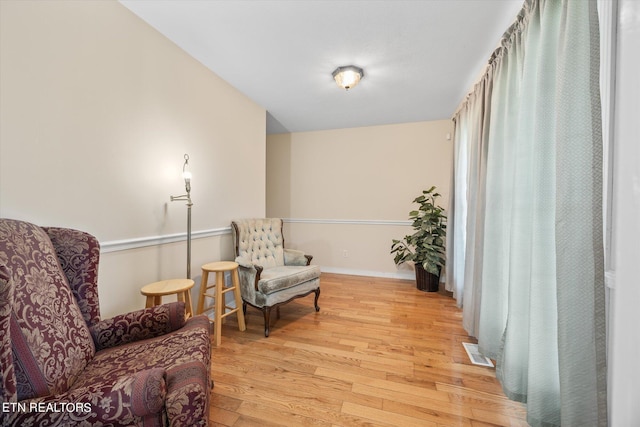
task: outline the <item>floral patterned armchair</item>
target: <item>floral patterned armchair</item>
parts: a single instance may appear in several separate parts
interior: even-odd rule
[[[197,316],[185,321],[184,303],[177,302],[101,320],[97,289],[99,246],[94,236],[79,231],[60,228],[44,228],[22,221],[0,219],[0,426],[104,426],[206,426],[208,422],[210,343],[206,316]]]

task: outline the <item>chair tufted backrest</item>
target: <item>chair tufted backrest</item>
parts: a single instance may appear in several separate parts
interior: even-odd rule
[[[284,240],[282,230],[282,220],[275,218],[261,218],[257,219],[248,219],[233,221],[232,226],[234,237],[236,256],[244,258],[248,260],[252,263],[266,268],[270,268],[284,265]]]
[[[74,298],[49,236],[41,227],[25,222],[0,218],[0,261],[5,281],[12,289],[3,291],[12,301],[9,329],[18,400],[66,392],[95,353],[95,348],[88,327]]]

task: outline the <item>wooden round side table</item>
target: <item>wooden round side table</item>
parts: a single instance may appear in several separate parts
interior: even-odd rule
[[[146,296],[146,307],[150,307],[162,304],[162,296],[176,294],[178,301],[185,302],[185,319],[193,316],[190,290],[194,285],[194,281],[190,279],[171,279],[156,282],[146,285],[141,290],[141,294]]]

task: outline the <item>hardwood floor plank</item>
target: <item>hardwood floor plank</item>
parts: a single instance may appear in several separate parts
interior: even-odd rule
[[[239,332],[236,317],[230,316],[222,326],[222,344],[212,350],[211,372],[216,385],[211,394],[210,425],[231,427],[250,426],[395,426],[527,426],[525,405],[508,400],[504,395],[492,369],[470,364],[462,342],[475,342],[461,327],[461,313],[454,300],[444,294],[419,292],[412,281],[322,273],[321,278],[320,312],[315,313],[312,296],[299,299],[281,307],[280,320],[273,315],[270,338],[264,338],[262,314],[256,309],[247,309],[247,331]]]
[[[345,339],[340,339],[339,341],[341,344],[350,346],[354,348],[358,348],[365,349],[370,347],[370,343],[365,341],[359,341],[343,338]]]
[[[413,366],[412,362],[400,360],[395,358],[390,358],[367,354],[362,352],[349,351],[323,347],[321,346],[297,342],[289,341],[284,345],[287,347],[293,347],[299,349],[303,349],[316,354],[322,354],[331,357],[337,357],[354,360],[361,362],[370,362],[377,365],[382,365],[396,369],[400,369],[404,368],[412,370]]]
[[[220,385],[220,393],[227,393],[237,396],[242,396],[243,402],[236,412],[241,415],[257,418],[263,417],[266,422],[285,425],[330,425],[339,417],[342,400],[319,395],[314,396],[298,390],[294,392],[287,392],[283,391],[277,395],[270,393],[254,392],[258,387],[269,390],[267,384],[259,383],[254,385],[232,386],[226,383]]]
[[[450,405],[450,400],[448,395],[437,392],[431,391],[431,393],[421,393],[418,397],[414,394],[403,391],[360,384],[353,384],[353,392],[368,395],[380,397],[386,401],[411,402],[417,406],[428,408],[433,408],[434,402],[437,406],[442,408],[446,405]],[[425,406],[421,405],[420,402],[425,402]],[[470,409],[468,415],[472,416]]]
[[[238,420],[240,416],[237,412],[239,406],[233,412],[214,406],[210,412],[210,419],[215,420],[216,425],[227,426],[234,426]]]
[[[240,407],[238,411],[240,414],[245,415],[249,418],[257,419],[264,423],[270,423],[271,425],[294,426],[321,426],[330,427],[331,423],[318,418],[302,415],[301,412],[306,412],[305,408],[301,411],[299,407],[292,406],[291,411],[281,407],[268,404],[249,402],[244,402]]]
[[[400,426],[407,427],[437,427],[435,423],[412,417],[387,411],[375,409],[369,407],[353,404],[347,402],[343,405],[342,412],[344,413],[364,418],[370,420],[377,426],[387,426],[396,427]]]
[[[503,395],[498,395],[477,390],[446,384],[436,383],[437,390],[448,393],[452,402],[459,402],[473,407],[477,407],[506,413],[519,418],[523,418],[526,414],[525,408],[522,404],[510,400]]]
[[[513,417],[502,413],[498,411],[476,408],[472,408],[473,416],[474,419],[480,421],[500,426],[510,427],[511,426],[527,426],[527,423],[522,424],[523,421],[514,420]]]
[[[324,368],[350,374],[366,376],[373,378],[385,379],[387,375],[387,372],[381,371],[374,371],[361,367],[360,361],[356,359],[336,358],[323,358],[314,360],[315,368],[314,375],[318,368]],[[297,357],[302,361],[309,361],[309,355],[305,352],[301,351],[298,355],[288,359],[293,360]]]
[[[425,396],[437,400],[445,402],[451,402],[448,393],[441,392],[434,390],[394,381],[377,379],[367,376],[348,374],[337,371],[330,371],[319,367],[315,374],[319,376],[330,378],[341,378],[346,381],[350,381],[353,385],[353,390],[357,392],[363,392],[357,390],[358,386],[363,385],[374,387],[381,390],[385,390],[397,392],[415,396]]]
[[[389,412],[403,414],[431,423],[452,426],[471,426],[471,417],[473,417],[471,410],[459,405],[443,405],[437,402],[426,399],[417,400],[414,396],[414,400],[409,402],[403,402],[395,400],[385,400],[383,404],[383,409]]]

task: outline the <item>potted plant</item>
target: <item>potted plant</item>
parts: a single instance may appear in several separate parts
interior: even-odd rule
[[[414,210],[409,213],[409,219],[413,221],[412,226],[415,232],[406,236],[401,240],[392,239],[391,254],[395,254],[394,261],[397,266],[408,261],[415,263],[417,289],[432,292],[438,291],[440,271],[444,265],[445,255],[446,216],[442,207],[436,205],[436,199],[441,195],[435,191],[437,187],[433,186],[429,189],[423,191],[421,196],[417,197],[413,202],[419,205],[418,210]]]

